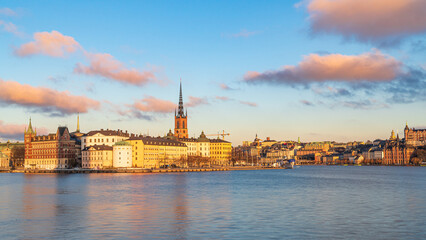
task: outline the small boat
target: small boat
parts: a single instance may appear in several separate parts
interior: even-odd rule
[[[290,159],[285,162],[287,163],[284,163],[283,168],[288,169],[292,169],[294,168],[295,160],[296,159]]]

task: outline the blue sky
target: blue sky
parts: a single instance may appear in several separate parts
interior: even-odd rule
[[[320,21],[310,9],[316,1],[269,1],[265,3],[257,1],[128,1],[124,2],[114,1],[1,1],[0,6],[0,77],[5,83],[15,82],[37,88],[41,87],[60,92],[67,91],[74,96],[83,96],[99,103],[98,107],[89,107],[80,113],[82,132],[103,128],[124,129],[132,132],[163,136],[173,126],[173,110],[140,109],[131,108],[133,104],[148,97],[178,103],[179,78],[182,78],[184,102],[195,105],[188,108],[190,136],[198,136],[202,130],[212,134],[224,130],[232,134],[228,139],[236,146],[244,140],[252,140],[257,133],[261,138],[269,137],[279,140],[319,141],[323,140],[348,141],[387,138],[393,128],[402,133],[406,120],[412,128],[426,126],[425,79],[426,58],[425,24],[415,27],[411,23],[405,28],[413,31],[393,31],[391,35],[384,33],[378,37],[367,30],[352,33],[341,29],[337,22],[318,27],[315,23]],[[290,76],[280,70],[285,66],[297,66],[310,54],[321,57],[340,55],[347,56],[359,56],[368,52],[373,59],[397,62],[402,69],[390,78],[375,75],[366,80],[361,77],[336,80],[331,76],[304,81],[309,74],[297,69]],[[16,138],[19,134],[9,130],[27,123],[30,116],[35,126],[51,133],[60,125],[67,125],[73,132],[78,111],[56,107],[55,103],[25,103],[6,94],[21,94],[18,89],[10,93],[0,90],[0,139]],[[100,74],[83,74],[75,72],[76,64],[90,65],[88,54],[108,53],[125,68],[155,74],[155,80],[138,85],[128,83]],[[52,34],[52,30],[75,40],[81,49],[67,52],[61,58],[40,52],[18,56],[15,52],[26,44],[35,41],[34,33]],[[260,74],[254,78],[244,77],[252,71]],[[387,40],[397,38],[397,44],[384,44]],[[332,18],[334,13],[331,9],[322,16]],[[387,9],[380,10],[380,0],[376,1],[378,10],[387,15]],[[10,23],[16,27],[15,31],[10,30]],[[386,28],[378,23],[373,27]],[[388,64],[379,70],[390,69]],[[231,89],[222,89],[221,84]]]

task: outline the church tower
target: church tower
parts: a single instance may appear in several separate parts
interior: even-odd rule
[[[32,138],[36,136],[36,131],[34,131],[32,127],[31,119],[30,117],[28,128],[25,129],[24,135],[25,153],[24,158],[27,159],[31,158],[32,154],[32,150],[31,146]]]
[[[179,99],[179,103],[177,113],[175,109],[175,123],[174,136],[178,138],[188,138],[187,119],[187,113],[188,112],[184,113],[183,101],[182,94],[182,84],[180,81],[180,88]]]

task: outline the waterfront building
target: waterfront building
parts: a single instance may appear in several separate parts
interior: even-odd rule
[[[406,144],[414,146],[422,146],[426,145],[426,129],[421,129],[409,128],[407,123],[404,130],[404,136]]]
[[[71,167],[75,164],[76,156],[75,141],[71,139],[69,132],[67,127],[58,127],[57,132],[43,136],[37,136],[36,131],[32,129],[31,118],[29,124],[29,125],[24,134],[25,154],[24,167],[34,169],[58,169]]]
[[[232,153],[232,148],[231,143],[224,140],[218,139],[211,139],[210,142],[210,153],[211,161],[213,165],[222,165],[226,166],[230,164],[231,157]]]
[[[25,150],[24,143],[20,142],[12,143],[9,141],[5,143],[0,143],[0,153],[6,154],[5,155],[9,157],[11,167],[20,168],[24,167]]]
[[[326,142],[320,142],[316,143],[309,143],[305,144],[302,148],[298,149],[297,148],[296,155],[299,156],[314,154],[318,153],[321,154],[328,154],[328,150],[329,150],[331,146],[330,143]]]
[[[192,157],[194,156],[210,158],[210,139],[207,138],[203,131],[202,132],[198,138],[182,138],[178,139],[178,141],[184,143],[188,148],[188,156]]]
[[[177,113],[175,109],[175,121],[174,136],[177,138],[188,138],[188,132],[187,111],[185,114],[184,111],[183,101],[182,94],[182,83],[180,82],[179,102]]]
[[[7,155],[1,152],[0,153],[0,169],[9,169],[10,165],[11,165],[10,162],[10,157]]]
[[[384,155],[382,164],[385,165],[408,165],[415,149],[412,145],[407,145],[405,141],[400,140],[398,134],[395,138],[394,132],[392,131],[390,139],[386,141],[383,152],[384,152]]]
[[[78,166],[82,166],[82,154],[81,139],[84,135],[84,133],[80,132],[80,126],[79,119],[79,115],[77,115],[77,124],[76,131],[70,133],[71,138],[75,140],[76,156],[76,161]]]
[[[113,167],[113,147],[105,145],[94,145],[86,147],[82,150],[82,168],[95,169],[102,169],[109,168]]]
[[[113,167],[116,168],[127,168],[132,167],[132,146],[129,142],[123,141],[122,141],[115,143],[113,146]]]
[[[101,130],[96,130],[88,132],[88,133],[81,136],[81,149],[84,149],[86,147],[96,145],[104,145],[111,146],[111,147],[116,143],[125,140],[129,138],[130,134],[119,129],[118,130],[100,129]]]
[[[181,165],[187,158],[187,147],[185,144],[174,139],[174,136],[170,136],[168,133],[168,138],[160,138],[137,136],[132,136],[126,141],[130,143],[132,147],[132,167],[151,168],[159,168],[160,166],[173,164],[177,165]]]

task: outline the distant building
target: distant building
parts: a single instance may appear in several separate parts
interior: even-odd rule
[[[33,130],[30,118],[29,125],[24,134],[25,152],[25,162],[24,164],[25,168],[36,169],[60,169],[72,167],[76,161],[76,156],[75,141],[70,138],[70,135],[67,127],[58,127],[57,131],[58,132],[43,136],[37,136],[36,131]]]
[[[160,138],[137,136],[132,136],[126,141],[131,144],[132,148],[132,167],[151,168],[158,168],[163,165],[169,165],[173,164],[180,165],[181,162],[187,158],[187,147],[184,143],[177,141],[173,138]]]
[[[178,141],[184,143],[188,148],[188,156],[191,157],[193,156],[206,157],[210,158],[210,139],[207,138],[203,131],[202,132],[198,138],[182,138],[178,139]]]
[[[393,130],[390,138],[388,141],[387,140],[383,150],[384,154],[382,165],[408,165],[410,162],[411,157],[415,149],[415,148],[410,145],[408,145],[403,141],[399,139],[399,135],[395,137]]]
[[[80,132],[80,126],[79,119],[79,115],[77,115],[77,124],[76,131],[70,133],[71,138],[75,140],[76,156],[76,161],[78,166],[82,166],[82,154],[81,139],[84,135],[84,133]]]
[[[177,113],[175,110],[175,121],[174,136],[177,138],[188,138],[187,113],[188,112],[184,113],[183,99],[182,96],[182,83],[180,83],[179,103]]]
[[[116,168],[127,168],[132,167],[132,146],[129,142],[123,141],[119,142],[118,142],[113,145],[113,167]]]
[[[7,155],[1,152],[0,153],[0,169],[9,169],[10,165],[11,165],[10,161],[10,157]]]
[[[94,145],[86,147],[82,150],[82,168],[95,169],[99,169],[112,168],[113,166],[113,147],[105,145]]]
[[[100,129],[101,130],[96,130],[88,132],[88,133],[81,136],[81,149],[84,149],[86,147],[96,145],[101,145],[112,146],[116,143],[127,139],[130,137],[129,133],[123,131],[119,129],[118,130]]]
[[[417,129],[411,128],[411,130],[408,126],[408,124],[406,124],[404,131],[404,136],[406,144],[414,146],[422,146],[426,145],[426,129]]]
[[[11,167],[20,168],[24,166],[25,152],[25,147],[23,142],[19,142],[13,143],[9,141],[5,143],[0,143],[0,153],[4,154],[9,158]]]
[[[210,142],[210,154],[211,160],[213,165],[223,165],[225,166],[230,164],[231,157],[232,153],[232,148],[231,143],[221,139],[211,139]]]

